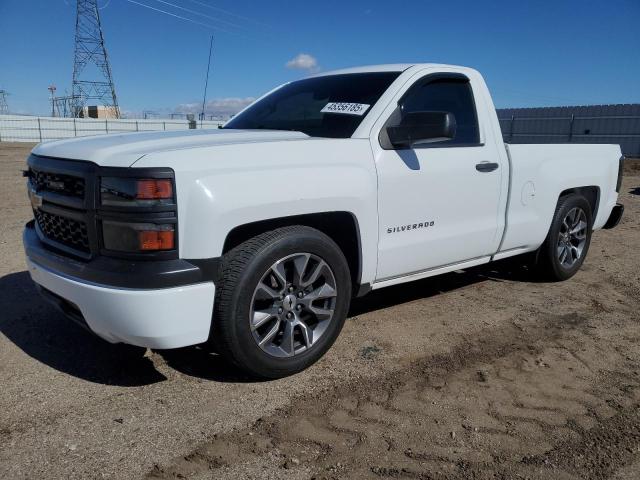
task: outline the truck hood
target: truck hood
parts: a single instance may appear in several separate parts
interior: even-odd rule
[[[236,130],[212,129],[205,130],[169,131],[116,134],[68,139],[41,143],[33,149],[32,153],[36,155],[65,159],[90,161],[102,166],[128,167],[147,154],[172,150],[234,144],[255,143],[308,139],[307,135],[301,132],[265,130]]]

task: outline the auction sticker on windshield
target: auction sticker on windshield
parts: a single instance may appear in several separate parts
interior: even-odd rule
[[[362,116],[367,110],[371,106],[368,104],[350,103],[332,102],[326,105],[321,111],[321,113],[329,113],[342,114]]]

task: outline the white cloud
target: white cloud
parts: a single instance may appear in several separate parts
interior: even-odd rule
[[[309,54],[301,53],[286,63],[286,67],[290,69],[295,69],[312,71],[316,71],[318,68],[318,62],[316,58]]]
[[[211,115],[225,119],[234,115],[251,103],[256,99],[253,97],[240,98],[234,97],[228,98],[218,98],[207,101],[205,107],[205,113],[207,116]],[[199,114],[202,110],[202,103],[188,103],[178,105],[173,112],[178,113],[190,113]]]

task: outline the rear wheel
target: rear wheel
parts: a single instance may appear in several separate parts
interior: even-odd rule
[[[340,332],[347,314],[351,295],[351,279],[346,260],[338,246],[322,232],[308,227],[294,226],[267,232],[244,242],[223,256],[221,281],[216,294],[212,339],[220,353],[251,375],[267,378],[276,378],[292,374],[310,366],[328,350]]]
[[[547,238],[538,251],[537,266],[540,273],[549,280],[561,281],[572,277],[581,267],[586,257],[590,244],[593,223],[591,207],[586,198],[578,194],[570,194],[561,198],[558,203]]]

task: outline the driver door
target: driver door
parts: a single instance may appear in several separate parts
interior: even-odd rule
[[[477,115],[476,99],[480,97],[473,82],[464,75],[456,73],[446,74],[439,73],[421,77],[400,95],[396,109],[373,130],[372,143],[379,180],[378,200],[379,222],[379,255],[376,282],[387,280],[492,255],[498,249],[499,237],[498,233],[502,174],[506,175],[495,142],[484,143],[482,136],[484,117]],[[457,127],[452,139],[435,139],[431,142],[396,148],[385,144],[386,127],[401,120],[407,112],[451,112]]]

